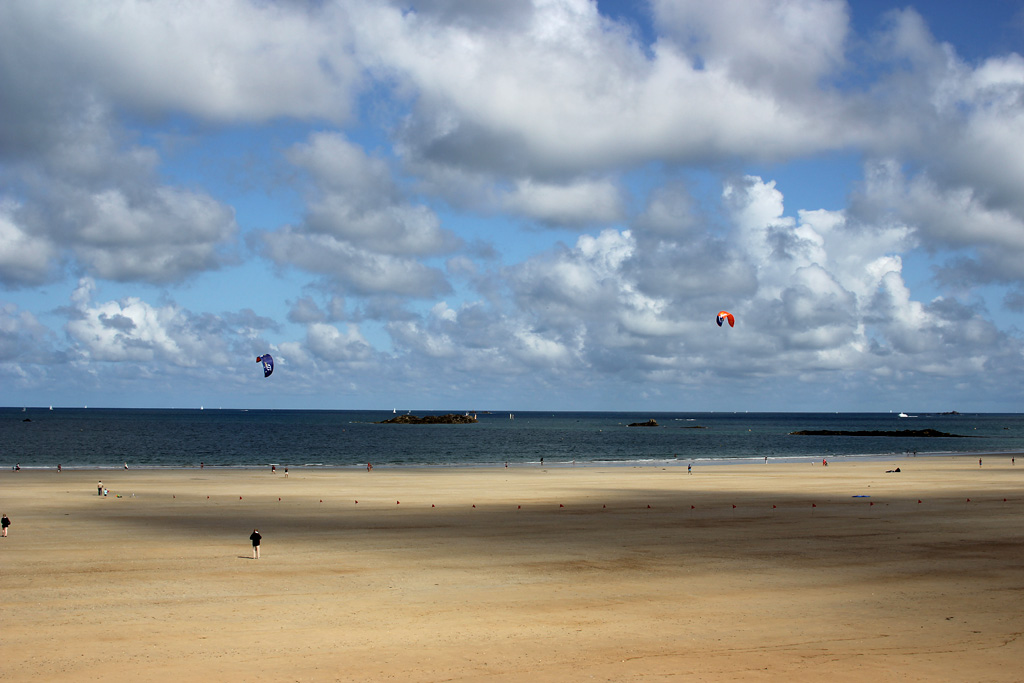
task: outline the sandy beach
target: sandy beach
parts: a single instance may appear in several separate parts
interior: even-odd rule
[[[979,468],[978,456],[805,463],[685,467],[409,469],[363,471],[173,470],[0,471],[0,509],[13,520],[8,537],[0,539],[2,680],[577,681],[1019,681],[1024,651],[1024,463],[1012,466],[1009,455],[987,455]],[[253,561],[249,536],[255,526],[262,534],[261,558]],[[97,496],[99,478],[110,493]]]

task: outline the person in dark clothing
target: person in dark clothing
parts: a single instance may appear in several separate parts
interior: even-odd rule
[[[2,536],[5,537],[8,535],[8,528],[11,524],[10,520],[6,514],[3,514],[0,520],[0,526],[2,526]]]
[[[260,553],[260,547],[261,535],[258,530],[259,529],[254,529],[253,533],[249,536],[252,543],[253,551],[253,559],[259,559]]]

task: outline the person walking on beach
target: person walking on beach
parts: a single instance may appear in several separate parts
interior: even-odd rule
[[[11,524],[10,520],[6,514],[3,514],[0,520],[0,526],[2,526],[2,537],[7,537],[8,533],[8,528]]]
[[[692,476],[692,464],[688,464],[687,467],[688,474],[691,474]]]
[[[253,551],[253,560],[259,559],[260,553],[260,547],[261,535],[258,530],[254,528],[254,532],[250,535],[250,539],[252,543]]]
[[[99,481],[97,486],[98,490],[98,495],[101,496],[103,495],[103,488],[102,481]]]

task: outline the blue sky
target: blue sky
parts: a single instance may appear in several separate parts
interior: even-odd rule
[[[904,3],[827,0],[652,0],[644,2],[425,0],[421,2],[63,2],[41,0],[0,7],[0,404],[167,407],[581,410],[1020,411],[1024,401],[1024,13],[1017,2]],[[264,379],[254,358],[268,351],[278,360],[274,376]],[[737,315],[734,329],[714,324],[721,308]]]

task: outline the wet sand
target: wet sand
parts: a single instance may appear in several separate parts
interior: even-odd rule
[[[865,681],[1017,681],[1024,658],[1024,465],[1011,465],[1009,456],[989,454],[979,468],[977,456],[806,463],[685,467],[547,468],[330,471],[180,470],[0,472],[0,507],[13,521],[8,538],[0,539],[2,680],[587,681]],[[261,558],[253,561],[248,536],[258,526],[263,536]],[[111,492],[106,499],[95,494],[99,477]]]

